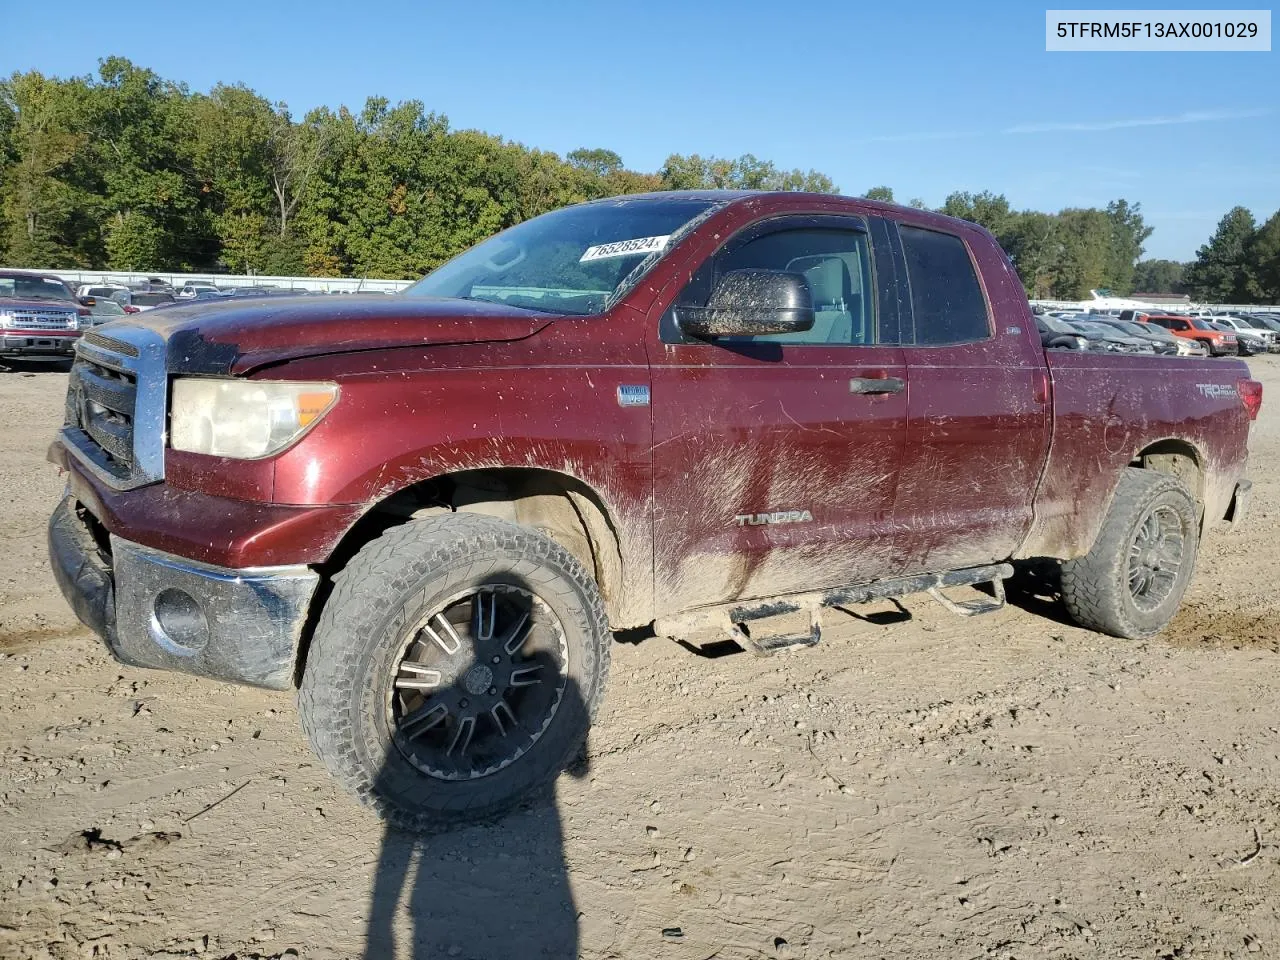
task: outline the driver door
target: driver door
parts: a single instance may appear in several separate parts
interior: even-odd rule
[[[670,310],[652,319],[650,344],[655,508],[655,580],[658,616],[705,605],[822,589],[891,574],[897,472],[905,448],[907,372],[898,337],[898,315],[891,261],[878,255],[867,217],[825,216],[778,217],[741,230],[696,270]],[[717,280],[731,270],[749,268],[784,270],[805,276],[815,305],[814,328],[794,334],[693,340],[679,330],[680,306],[705,306]]]

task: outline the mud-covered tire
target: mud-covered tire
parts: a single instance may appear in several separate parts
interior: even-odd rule
[[[297,697],[302,725],[314,750],[338,780],[381,817],[403,828],[424,831],[493,818],[542,792],[579,753],[600,702],[608,671],[611,636],[596,584],[572,555],[552,540],[526,528],[486,516],[458,513],[411,522],[392,529],[365,546],[337,576],[314,631]],[[556,678],[563,691],[543,713],[550,715],[525,751],[503,766],[461,779],[444,779],[417,755],[417,745],[406,740],[403,715],[397,715],[405,650],[412,648],[433,610],[474,589],[529,594],[546,621],[555,625]],[[460,671],[449,688],[456,696],[467,696],[462,684],[481,661],[477,653],[465,677]],[[463,642],[479,648],[483,623]]]
[[[1081,626],[1123,638],[1140,639],[1154,635],[1164,628],[1176,613],[1194,570],[1199,540],[1199,511],[1192,495],[1181,481],[1168,474],[1137,468],[1125,468],[1093,548],[1082,558],[1064,562],[1061,568],[1061,593],[1071,617]],[[1141,583],[1143,574],[1134,572],[1135,556],[1140,562],[1152,523],[1163,529],[1176,527],[1181,540],[1177,570],[1171,577],[1165,568],[1160,595],[1135,593],[1134,577]],[[1172,535],[1159,538],[1161,542],[1172,542]]]

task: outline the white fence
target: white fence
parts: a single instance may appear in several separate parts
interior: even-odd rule
[[[283,277],[252,275],[230,275],[203,273],[175,273],[160,271],[138,272],[78,270],[37,271],[59,277],[75,287],[85,284],[128,284],[157,278],[173,285],[176,289],[188,282],[212,283],[220,288],[227,289],[236,287],[271,286],[289,289],[336,293],[392,293],[408,287],[413,281],[388,279],[352,278]]]

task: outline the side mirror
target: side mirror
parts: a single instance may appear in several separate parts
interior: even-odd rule
[[[801,332],[811,329],[815,320],[811,294],[807,281],[801,274],[767,269],[743,269],[730,272],[723,276],[715,288],[706,307],[679,307],[677,313],[679,326],[686,335],[702,339],[730,336],[752,336]]]

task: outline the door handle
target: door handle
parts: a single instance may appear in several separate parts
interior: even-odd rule
[[[882,378],[851,378],[849,384],[850,392],[856,394],[885,394],[902,392],[905,386],[905,382],[902,378],[892,377],[884,377]]]

